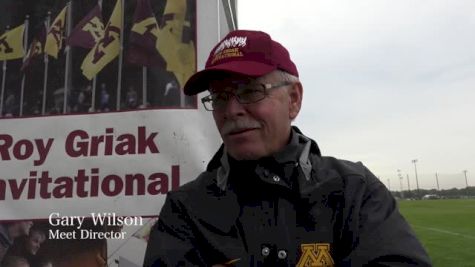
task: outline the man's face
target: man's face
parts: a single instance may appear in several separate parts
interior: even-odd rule
[[[31,221],[23,221],[19,222],[19,234],[22,235],[28,235],[30,231],[31,226],[32,228],[33,222]]]
[[[45,240],[45,236],[40,233],[41,232],[33,231],[29,236],[26,243],[26,248],[30,254],[31,253],[32,255],[36,255],[36,254],[41,246],[41,245]]]
[[[234,158],[238,160],[255,160],[275,153],[283,148],[287,143],[289,139],[291,126],[291,122],[296,116],[300,108],[302,92],[301,87],[299,83],[292,84],[269,90],[267,96],[259,102],[247,104],[240,104],[235,97],[231,97],[227,103],[213,111],[213,116],[228,153]],[[226,91],[234,92],[239,86],[249,85],[249,88],[255,87],[259,84],[276,84],[284,82],[282,76],[277,72],[273,72],[257,79],[252,79],[240,76],[231,76],[210,83],[213,92]]]

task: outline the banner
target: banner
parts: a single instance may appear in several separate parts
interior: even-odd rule
[[[103,37],[96,44],[85,58],[81,67],[83,74],[90,80],[108,64],[112,60],[119,55],[120,43],[120,38],[122,19],[122,11],[121,0],[117,0],[116,4],[111,16],[110,20],[105,28]]]
[[[102,242],[112,254],[104,255],[104,260],[118,259],[124,250],[131,249],[137,253],[128,257],[128,261],[134,262],[135,266],[140,266],[146,245],[146,236],[168,192],[193,179],[204,169],[203,162],[208,160],[217,148],[219,138],[212,140],[207,136],[214,136],[210,114],[198,111],[178,112],[174,110],[150,110],[121,113],[30,118],[2,121],[0,128],[0,151],[2,172],[0,176],[0,223],[5,220],[33,221],[33,227],[47,235],[43,245],[50,249],[60,245],[73,250],[80,240],[85,244]],[[60,256],[48,250],[42,250],[42,255],[57,263],[63,262]],[[67,251],[68,256],[76,257],[75,251]],[[205,126],[212,130],[194,131]],[[31,129],[36,131],[24,131],[26,125]]]
[[[24,54],[23,42],[23,38],[25,25],[23,24],[13,29],[8,31],[0,36],[0,61],[6,60],[10,60],[14,59],[23,58]]]
[[[93,84],[82,75],[81,66],[89,51],[83,47],[71,46],[70,86],[65,94],[65,60],[49,61],[46,91],[42,90],[44,86],[44,64],[30,64],[24,80],[24,101],[20,103],[21,63],[11,64],[5,77],[6,91],[5,99],[9,98],[12,106],[23,106],[23,114],[13,111],[10,118],[0,117],[0,262],[28,262],[30,266],[79,267],[141,267],[151,226],[156,222],[167,193],[196,178],[204,169],[221,142],[211,114],[198,104],[198,96],[183,96],[181,86],[167,86],[175,81],[178,68],[172,73],[164,63],[148,67],[146,94],[142,91],[143,67],[129,63],[122,66],[124,75],[120,82],[117,76],[118,60],[101,66],[101,75],[97,77],[97,91],[92,90]],[[103,1],[103,15],[110,18],[104,36],[90,51],[109,53],[112,46],[119,44],[119,37],[131,41],[135,4],[124,7],[114,1]],[[201,39],[201,51],[193,51],[192,55],[199,55],[202,63],[208,55],[218,28],[225,29],[226,25],[216,25],[215,19],[202,24],[201,35],[197,36],[196,12],[198,1],[189,0],[173,14],[181,14],[183,29],[181,42],[195,45]],[[18,17],[24,18],[29,10],[37,10],[38,14],[30,14],[29,25],[38,25],[31,32],[29,59],[41,53],[46,33],[42,25],[49,9],[58,15],[67,2],[30,1],[28,5],[20,3],[14,12],[0,11],[5,21],[14,21]],[[85,1],[72,1],[67,13],[72,14],[72,28],[88,29],[89,33],[99,34],[97,3]],[[149,4],[158,22],[170,22],[168,4],[162,1],[151,0]],[[208,6],[214,3],[202,1],[200,9],[203,17],[214,17],[205,13],[217,10]],[[119,36],[121,15],[125,18],[124,36]],[[191,56],[192,65],[183,68],[196,70],[196,56]],[[176,43],[164,35],[155,42]],[[77,26],[90,14],[96,15],[81,27]],[[41,115],[42,99],[46,99],[45,114]],[[188,57],[189,51],[182,55],[174,50],[175,56]],[[124,109],[117,110],[115,102],[120,102]],[[27,243],[37,242],[34,248],[27,248]],[[121,87],[119,95],[116,86],[120,83]],[[146,106],[137,105],[146,101]],[[93,103],[96,108],[91,112]]]

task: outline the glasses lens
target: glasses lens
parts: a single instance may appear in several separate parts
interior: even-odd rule
[[[203,104],[206,110],[211,111],[215,110],[213,108],[212,102],[210,101],[204,101]]]
[[[202,98],[201,101],[206,110],[211,111],[213,110],[212,97],[212,95],[208,95],[208,96]]]
[[[264,88],[248,87],[249,88],[244,88],[236,93],[238,100],[241,104],[245,104],[257,102],[261,100],[265,97]]]

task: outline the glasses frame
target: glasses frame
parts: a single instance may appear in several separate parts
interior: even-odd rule
[[[293,84],[292,82],[286,81],[281,81],[283,82],[273,83],[262,83],[256,84],[256,87],[261,85],[263,94],[262,93],[262,98],[260,98],[251,102],[241,102],[242,100],[239,96],[239,95],[234,92],[230,91],[223,91],[219,94],[224,93],[231,96],[227,98],[226,102],[223,102],[223,104],[227,103],[231,98],[232,97],[234,97],[237,101],[239,103],[244,105],[249,104],[256,103],[266,98],[269,94],[268,92],[273,89],[275,89]],[[210,93],[210,94],[200,99],[204,107],[207,111],[213,111],[218,109],[220,108],[215,108],[212,103],[213,99],[213,93]],[[258,91],[261,89],[254,89],[254,91]],[[222,105],[223,107],[226,105]],[[209,105],[210,107],[206,106]]]

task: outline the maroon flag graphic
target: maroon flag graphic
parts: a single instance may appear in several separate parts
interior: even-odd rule
[[[44,53],[44,47],[46,40],[46,25],[44,22],[43,24],[40,28],[37,34],[33,39],[25,56],[25,60],[23,62],[21,69],[21,71],[25,71],[31,64],[34,60],[36,58],[40,55]]]
[[[75,27],[66,41],[67,45],[87,48],[91,48],[95,46],[96,42],[102,39],[104,32],[104,23],[103,25],[101,10],[99,5],[95,5],[97,6],[89,12]]]
[[[158,65],[165,66],[165,62],[158,52],[156,44],[158,35],[160,30],[156,19],[153,13],[149,0],[137,0],[137,4],[134,15],[133,24],[130,35],[128,51],[125,59],[130,63],[149,67]]]

